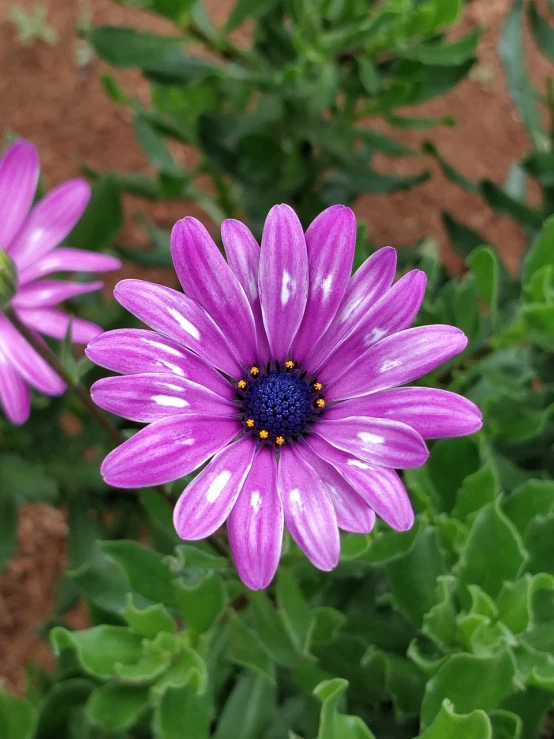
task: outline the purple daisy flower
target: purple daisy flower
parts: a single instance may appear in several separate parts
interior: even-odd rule
[[[212,458],[183,492],[174,510],[174,524],[181,539],[196,540],[211,536],[227,519],[229,536],[239,574],[247,586],[255,590],[269,585],[279,563],[284,525],[315,567],[331,571],[339,560],[339,528],[352,532],[369,533],[377,515],[396,530],[408,530],[414,518],[408,495],[395,469],[420,467],[429,455],[423,438],[466,435],[481,427],[481,413],[471,402],[453,393],[420,387],[400,388],[462,351],[468,341],[459,329],[443,325],[409,328],[422,302],[427,279],[418,269],[405,275],[393,287],[397,253],[389,247],[378,250],[351,276],[356,236],[355,214],[344,206],[333,206],[319,215],[304,234],[294,210],[285,205],[273,207],[267,218],[260,248],[248,228],[236,220],[226,220],[221,227],[227,262],[203,226],[192,217],[179,221],[172,230],[171,247],[176,271],[185,293],[138,280],[124,280],[115,287],[116,300],[153,330],[107,331],[86,348],[91,361],[124,375],[98,380],[91,392],[98,406],[128,419],[150,424],[107,456],[101,470],[107,483],[117,487],[143,487],[167,483],[188,474]]]
[[[79,283],[40,278],[58,271],[105,271],[117,269],[121,263],[112,257],[71,248],[55,248],[75,226],[86,207],[90,197],[90,187],[81,179],[70,180],[56,187],[31,210],[40,172],[39,158],[35,148],[29,141],[18,141],[8,148],[0,161],[0,258],[4,281],[10,281],[8,302],[0,305],[0,404],[11,423],[20,425],[26,421],[30,412],[30,386],[47,395],[63,394],[66,385],[17,330],[4,312],[8,306],[29,329],[61,340],[66,336],[71,317],[55,307],[58,303],[77,295],[99,289],[103,282]],[[85,344],[102,331],[101,327],[75,317],[72,322],[72,339],[78,343]]]

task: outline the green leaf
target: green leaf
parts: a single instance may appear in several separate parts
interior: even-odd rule
[[[488,505],[478,513],[472,525],[464,548],[461,554],[459,572],[460,580],[464,585],[476,584],[494,599],[498,595],[504,582],[515,580],[526,560],[527,556],[522,540],[517,530],[500,510],[498,502]]]
[[[547,516],[537,516],[532,520],[527,528],[524,541],[529,553],[529,558],[527,564],[528,571],[532,573],[539,573],[543,572],[547,573],[554,574],[554,559],[552,555],[552,546],[554,539],[554,513]]]
[[[86,672],[100,678],[107,679],[116,675],[116,667],[120,664],[134,664],[140,659],[142,647],[142,637],[123,627],[103,625],[77,632],[72,632],[58,626],[51,631],[52,646],[57,655],[64,649],[71,649],[75,651],[80,664]]]
[[[549,151],[547,152],[534,150],[527,154],[521,165],[524,171],[532,177],[538,180],[543,187],[549,188],[554,187],[554,153]]]
[[[523,537],[530,523],[535,516],[546,516],[554,510],[554,482],[543,480],[530,480],[502,500],[502,510],[515,526]]]
[[[438,164],[445,177],[463,189],[473,194],[477,194],[479,191],[478,186],[469,180],[445,160],[436,147],[431,141],[427,140],[422,144],[422,152],[433,157]]]
[[[228,32],[240,26],[248,19],[256,19],[269,14],[277,4],[279,0],[237,0],[229,15],[224,27],[224,31]]]
[[[6,452],[0,455],[0,490],[5,494],[9,494],[16,497],[20,503],[31,502],[45,502],[51,500],[57,492],[57,485],[56,480],[49,476],[42,465]]]
[[[147,599],[171,607],[175,607],[175,593],[173,583],[175,575],[163,561],[164,557],[151,549],[137,542],[128,540],[120,540],[118,541],[107,541],[100,543],[103,553],[115,560],[123,569],[128,578],[134,590]]]
[[[253,624],[257,635],[265,649],[275,662],[290,667],[298,664],[298,654],[290,635],[286,629],[282,619],[265,591],[250,591],[248,594],[252,607]]]
[[[275,707],[276,687],[263,676],[252,672],[245,672],[239,676],[223,708],[217,724],[214,739],[237,739],[237,727],[240,727],[240,739],[260,739],[264,730],[273,718]]]
[[[554,266],[554,216],[546,220],[541,231],[534,241],[524,257],[522,268],[522,280],[524,284],[528,283],[535,272],[548,265]]]
[[[231,621],[231,655],[234,662],[253,670],[273,682],[275,681],[274,666],[269,654],[265,651],[255,631],[243,625],[238,617],[234,616]]]
[[[535,42],[540,50],[550,61],[554,61],[554,28],[548,24],[538,11],[535,1],[531,0],[528,7],[528,11],[529,23]]]
[[[179,643],[179,637],[173,637],[174,644],[168,645],[174,652],[171,667],[159,677],[156,683],[151,689],[152,693],[159,699],[168,688],[179,688],[189,684],[194,685],[198,693],[204,693],[207,687],[208,677],[206,664],[197,652],[183,643],[187,636],[183,634]],[[158,647],[163,648],[163,643],[159,643]],[[160,636],[171,636],[166,634]]]
[[[37,722],[37,713],[34,707],[28,700],[0,691],[0,736],[4,739],[33,739]]]
[[[181,571],[186,569],[211,570],[220,571],[229,570],[231,566],[229,560],[225,557],[215,555],[192,544],[181,544],[176,547],[176,552]]]
[[[478,709],[466,714],[459,714],[454,712],[454,704],[449,700],[444,698],[439,712],[433,722],[423,733],[419,735],[419,739],[493,739],[492,728],[489,718],[485,712]]]
[[[467,258],[467,262],[475,277],[477,288],[480,296],[494,316],[498,307],[499,289],[499,280],[500,274],[498,254],[488,246],[482,246],[473,251]]]
[[[176,606],[190,628],[198,634],[204,633],[214,626],[224,611],[228,600],[225,584],[222,579],[217,573],[212,572],[206,574],[202,579],[193,585],[188,585],[180,580],[174,580],[175,598]]]
[[[457,609],[454,599],[458,586],[458,580],[453,575],[446,575],[438,577],[437,590],[437,602],[423,617],[422,632],[447,651],[457,643],[457,626],[456,621]]]
[[[176,628],[174,621],[162,604],[155,604],[143,609],[137,609],[133,603],[133,595],[127,594],[127,604],[123,614],[129,625],[134,632],[148,638],[154,638],[160,632],[174,633]]]
[[[113,682],[109,682],[97,688],[91,694],[86,709],[91,720],[105,731],[114,733],[126,731],[136,724],[139,719],[148,707],[148,689],[144,687],[134,687],[122,685]]]
[[[99,26],[91,30],[88,38],[96,52],[103,60],[117,67],[136,67],[143,68],[147,64],[152,66],[162,62],[174,51],[183,47],[183,38],[162,36],[138,32],[131,28],[104,26]]]
[[[356,136],[364,142],[368,146],[375,151],[393,157],[399,156],[400,157],[414,155],[415,151],[396,141],[374,130],[368,129],[356,129]]]
[[[94,251],[103,251],[112,244],[123,225],[123,214],[119,187],[115,175],[108,174],[99,178],[93,185],[91,199],[83,215],[66,240],[73,247]]]
[[[452,654],[428,683],[422,705],[422,727],[429,727],[440,712],[444,700],[448,698],[460,713],[468,713],[477,709],[487,711],[497,706],[500,701],[514,690],[514,665],[508,651],[505,649],[489,657],[484,658],[464,653]]]
[[[490,206],[496,211],[502,215],[512,218],[522,225],[532,228],[540,228],[542,224],[542,216],[540,212],[513,198],[495,183],[490,180],[486,179],[480,182],[479,189],[482,195]]]
[[[412,46],[405,48],[397,49],[395,52],[396,56],[429,65],[436,65],[445,66],[458,65],[463,63],[474,57],[482,33],[481,29],[477,29],[457,41],[450,44],[431,44]]]
[[[447,213],[443,211],[442,216],[442,221],[450,237],[453,247],[462,257],[466,258],[485,242],[486,240],[478,234],[461,223],[457,221]]]
[[[187,174],[176,163],[166,144],[164,139],[150,123],[146,117],[139,112],[135,117],[134,126],[135,134],[140,145],[147,155],[151,163],[160,171],[170,176],[185,178]]]
[[[337,712],[342,697],[348,686],[348,681],[337,678],[319,683],[313,691],[322,703],[319,728],[317,739],[376,739],[372,733],[358,716],[344,716]]]
[[[392,125],[402,130],[420,130],[434,127],[438,125],[445,125],[452,128],[456,123],[455,119],[450,116],[445,116],[441,118],[415,117],[409,117],[397,116],[390,113],[386,115],[386,120]]]
[[[14,495],[10,489],[2,486],[0,488],[0,572],[4,569],[14,553],[17,546],[18,516],[16,500]]]
[[[36,734],[33,734],[34,739],[52,739],[52,737],[69,737],[69,727],[76,713],[84,710],[84,706],[91,692],[96,686],[92,681],[81,678],[72,678],[55,683],[49,690],[40,703],[40,712]]]
[[[282,619],[299,653],[304,654],[308,653],[311,636],[314,626],[314,615],[306,602],[300,589],[291,571],[286,569],[282,568],[278,577],[276,593]]]
[[[498,45],[498,52],[506,73],[509,91],[516,106],[537,149],[546,151],[548,147],[548,138],[544,130],[534,88],[527,74],[523,41],[524,14],[524,0],[514,0],[511,10],[502,28]]]
[[[428,526],[422,528],[409,550],[403,557],[390,562],[386,565],[386,569],[393,599],[399,610],[410,618],[417,626],[421,626],[424,616],[437,601],[436,594],[436,583],[439,576],[446,573],[446,566],[438,542],[436,528]]]
[[[492,725],[493,733],[493,739],[521,739],[522,727],[522,719],[517,715],[503,709],[495,709],[488,714]]]
[[[465,478],[457,494],[456,504],[452,513],[455,518],[465,520],[473,514],[480,510],[486,505],[491,503],[495,500],[498,489],[498,482],[496,472],[490,460],[480,469],[476,472],[469,475]]]
[[[445,439],[439,441],[434,445],[426,467],[427,472],[435,489],[438,502],[439,510],[450,513],[455,505],[459,488],[468,476],[479,470],[481,466],[479,453],[474,440],[464,437],[459,438]]]
[[[213,707],[208,693],[199,695],[193,684],[187,684],[181,687],[166,689],[156,707],[154,725],[157,739],[207,739],[211,736],[210,727],[213,711]]]

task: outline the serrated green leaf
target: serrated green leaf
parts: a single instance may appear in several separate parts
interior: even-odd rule
[[[523,725],[520,717],[514,713],[501,709],[495,709],[489,712],[489,716],[493,731],[493,739],[521,739]]]
[[[162,603],[169,607],[174,607],[176,603],[173,583],[175,575],[163,560],[163,556],[151,549],[137,542],[128,540],[101,542],[101,548],[104,554],[115,560],[123,569],[129,580],[133,589],[145,598],[156,603]]]
[[[276,593],[282,619],[298,652],[302,654],[308,653],[312,633],[314,626],[314,615],[306,602],[300,589],[290,570],[282,568],[278,576]]]
[[[498,490],[498,479],[494,468],[491,462],[488,462],[477,471],[467,476],[462,483],[457,493],[456,504],[452,513],[453,517],[465,521],[478,511],[495,500]]]
[[[515,526],[521,535],[524,536],[528,526],[535,516],[545,516],[554,511],[554,482],[545,480],[530,480],[518,488],[514,492],[502,499],[502,510]]]
[[[423,727],[429,727],[440,712],[444,700],[448,698],[460,713],[468,713],[477,709],[487,711],[497,706],[499,702],[513,691],[514,666],[509,652],[505,649],[489,657],[484,658],[464,653],[452,654],[428,683],[422,705],[421,719]]]
[[[113,682],[109,682],[97,688],[91,693],[86,709],[91,720],[105,731],[114,733],[126,731],[134,726],[141,716],[148,709],[148,689],[144,687],[135,687],[120,685]]]
[[[466,714],[454,713],[454,706],[450,700],[445,699],[440,707],[440,711],[429,727],[420,735],[420,739],[493,739],[492,726],[486,713],[478,709]]]
[[[152,694],[159,698],[169,688],[180,688],[188,684],[192,685],[200,693],[204,693],[206,689],[208,678],[206,663],[196,651],[185,644],[182,638],[180,643],[177,635],[175,645],[166,645],[174,651],[171,667],[162,674],[151,689]],[[160,639],[159,647],[164,648],[164,643]],[[170,637],[170,635],[164,634],[160,636]]]
[[[292,640],[284,625],[280,616],[265,591],[250,591],[248,594],[252,607],[253,624],[257,635],[267,652],[276,663],[291,667],[299,662],[299,657]]]
[[[526,531],[524,541],[529,553],[529,557],[526,566],[528,571],[532,573],[539,573],[543,572],[547,573],[554,574],[554,559],[552,555],[552,547],[554,539],[554,513],[546,516],[536,516],[530,523]]]
[[[176,628],[174,620],[162,604],[155,604],[143,609],[138,609],[134,604],[132,595],[128,593],[126,607],[123,614],[129,625],[134,632],[148,638],[155,638],[159,632],[175,633]]]
[[[348,681],[340,679],[333,679],[318,684],[313,691],[322,703],[320,718],[320,724],[317,739],[376,739],[372,733],[359,717],[340,715],[338,711],[342,696],[348,686]]]
[[[26,699],[12,695],[4,691],[0,691],[0,734],[3,739],[33,739],[37,722],[37,713],[35,707]]]
[[[497,502],[487,506],[479,512],[472,525],[463,551],[460,558],[459,575],[461,583],[467,585],[478,585],[489,595],[494,598],[498,595],[504,582],[515,580],[526,561],[527,555],[522,539],[517,530],[501,511]]]
[[[386,565],[386,569],[393,599],[399,610],[404,613],[418,626],[422,624],[424,616],[436,602],[436,584],[438,576],[446,574],[446,566],[439,545],[435,527],[428,526],[422,528],[408,552],[401,558],[390,562]]]
[[[63,649],[74,649],[81,666],[86,672],[97,677],[105,679],[115,676],[117,664],[134,664],[140,659],[142,650],[142,637],[123,627],[107,625],[101,625],[82,631],[72,632],[60,627],[54,628],[51,633],[52,644],[55,652],[59,654]]]
[[[451,575],[443,575],[438,578],[436,604],[423,616],[422,632],[443,648],[448,650],[456,644],[457,629],[456,620],[457,610],[454,598],[458,585],[457,579]]]
[[[188,585],[180,580],[174,580],[175,598],[176,606],[189,627],[199,634],[203,633],[213,627],[224,611],[228,600],[225,584],[217,573],[212,572],[206,574],[203,578],[193,585]]]

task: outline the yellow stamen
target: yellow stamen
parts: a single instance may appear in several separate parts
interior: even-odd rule
[[[238,381],[237,386],[238,388],[242,390],[246,388],[247,384],[245,380],[242,379]]]
[[[259,433],[259,435],[260,439],[265,440],[269,437],[269,434],[267,430],[261,430]]]
[[[279,436],[275,438],[275,443],[280,446],[284,444],[285,443],[285,439],[283,436]]]
[[[254,419],[250,418],[249,417],[246,421],[246,426],[249,428],[253,428],[255,424],[255,423]]]
[[[316,382],[313,387],[315,391],[319,392],[320,391],[321,391],[323,387],[322,383],[318,382]]]
[[[257,366],[253,366],[252,368],[251,366],[250,373],[251,375],[256,376],[259,374],[259,369]]]
[[[319,398],[316,402],[316,405],[320,408],[326,407],[325,406],[325,401],[323,398]]]
[[[295,366],[295,362],[291,360],[288,360],[285,364],[285,368],[289,370],[294,368]]]

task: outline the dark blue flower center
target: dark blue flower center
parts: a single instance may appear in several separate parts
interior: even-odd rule
[[[244,405],[247,417],[253,419],[257,429],[265,429],[271,437],[290,437],[303,431],[312,415],[312,408],[313,396],[308,384],[296,374],[288,374],[282,371],[274,370],[253,381],[249,386],[245,394]]]

